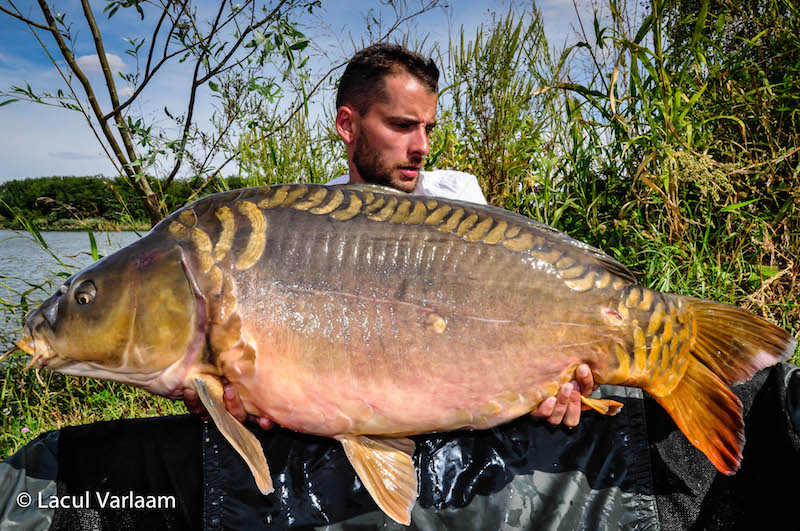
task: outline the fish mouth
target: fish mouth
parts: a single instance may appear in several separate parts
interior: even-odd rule
[[[36,339],[27,324],[22,331],[21,337],[15,341],[15,345],[24,352],[32,356],[31,360],[23,367],[23,371],[33,368],[44,368],[55,356],[53,351],[45,341],[40,339]]]

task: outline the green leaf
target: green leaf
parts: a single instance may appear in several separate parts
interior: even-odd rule
[[[19,101],[21,101],[18,99],[11,99],[0,102],[0,107]]]
[[[86,229],[89,237],[92,257],[94,262],[95,261],[99,260],[99,256],[97,244],[95,237],[91,229]]]
[[[719,210],[721,213],[730,212],[738,209],[742,207],[758,201],[758,199],[754,199],[746,201],[727,206]]]
[[[309,40],[304,40],[306,41],[301,41],[296,43],[291,46],[290,47],[291,50],[297,51],[305,49],[309,44]]]
[[[780,271],[777,266],[773,266],[761,265],[760,268],[760,272],[763,277],[772,277],[777,275]]]

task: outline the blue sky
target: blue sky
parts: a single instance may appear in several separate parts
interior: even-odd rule
[[[0,181],[19,178],[56,175],[111,175],[115,172],[82,115],[76,112],[25,102],[18,102],[0,107]],[[7,91],[13,86],[24,86],[27,82],[34,90],[55,92],[66,85],[24,24],[0,12],[0,90]],[[309,22],[315,29],[308,32],[319,52],[323,52],[335,58],[345,58],[354,50],[349,38],[357,42],[365,37],[363,15],[370,9],[382,9],[379,1],[344,0],[335,3],[323,1],[323,6]],[[429,34],[428,43],[439,41],[445,50],[450,27],[454,36],[461,25],[470,36],[480,24],[489,22],[491,12],[506,13],[508,1],[447,0],[450,9],[439,9],[415,20],[415,35]],[[121,10],[110,20],[102,13],[106,1],[93,1],[94,15],[100,25],[110,63],[123,73],[135,70],[132,59],[124,53],[127,44],[124,37],[145,36],[144,27],[133,9]],[[185,105],[186,73],[181,65],[166,71],[143,94],[141,111],[147,116],[156,116],[165,106],[177,114]],[[571,29],[576,19],[572,0],[539,0],[536,5],[541,11],[550,43],[560,47],[568,39],[574,43]],[[82,24],[82,12],[79,0],[62,0],[56,4],[55,11],[69,13],[77,34],[75,52],[79,62],[92,80],[100,80],[96,52],[88,31]],[[14,0],[14,5],[33,20],[43,21],[35,0]],[[208,120],[212,102],[206,98],[197,107],[197,120]],[[58,55],[55,43],[42,31],[40,37],[53,54]],[[407,0],[410,9],[420,0]],[[8,0],[0,0],[0,5],[9,8]],[[586,0],[579,0],[579,5],[586,6]],[[145,24],[154,23],[146,17]],[[200,3],[212,7],[215,3]],[[591,24],[591,17],[583,22]]]

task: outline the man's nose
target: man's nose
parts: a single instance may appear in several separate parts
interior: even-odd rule
[[[420,127],[414,131],[410,142],[409,149],[410,153],[424,157],[430,152],[430,144],[429,133],[425,127]]]

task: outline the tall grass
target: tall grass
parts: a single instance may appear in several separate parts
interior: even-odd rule
[[[795,5],[787,1],[766,2],[757,25],[741,13],[738,3],[720,1],[710,10],[708,1],[692,4],[652,0],[649,11],[637,18],[624,2],[610,1],[602,6],[610,16],[583,21],[581,27],[590,29],[576,43],[550,56],[537,11],[511,12],[478,32],[467,45],[463,37],[450,45],[450,99],[442,98],[445,123],[438,139],[446,147],[437,164],[469,169],[478,176],[491,203],[537,218],[605,250],[629,266],[646,286],[740,305],[799,334],[798,275],[800,268],[800,225],[797,207],[800,196],[800,137],[795,126],[800,112],[800,25]]]

